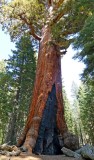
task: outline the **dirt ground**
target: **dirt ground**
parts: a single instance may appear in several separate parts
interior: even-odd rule
[[[75,159],[76,158],[68,157],[61,155],[50,156],[44,155],[38,156],[34,155],[28,156],[23,156],[25,155],[14,157],[9,157],[0,155],[0,160],[77,160]]]

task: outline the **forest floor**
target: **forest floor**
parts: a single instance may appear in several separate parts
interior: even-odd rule
[[[12,157],[8,156],[10,157],[6,156],[0,155],[0,160],[76,160],[76,158],[71,157],[67,157],[63,155],[57,155],[53,156],[43,155],[38,156],[34,155],[28,156],[23,156],[25,155],[21,156]]]

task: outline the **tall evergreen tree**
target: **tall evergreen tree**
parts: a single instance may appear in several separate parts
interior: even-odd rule
[[[94,86],[91,86],[93,85],[87,83],[87,84],[82,85],[79,89],[78,95],[78,99],[80,108],[80,116],[83,127],[83,135],[84,135],[83,137],[84,143],[92,143],[90,144],[94,145],[94,112],[93,114],[94,104],[93,106],[94,102]]]
[[[11,75],[12,78],[10,84],[12,92],[14,92],[14,98],[12,112],[10,118],[10,122],[8,128],[8,133],[6,139],[6,141],[10,141],[13,143],[15,142],[18,135],[23,127],[26,117],[29,108],[31,97],[33,90],[35,76],[36,64],[35,52],[32,45],[30,38],[30,36],[26,36],[26,35],[22,37],[21,38],[16,44],[16,50],[12,50],[13,54],[8,60],[7,65],[7,74]],[[23,111],[25,112],[22,112]]]
[[[35,76],[36,68],[36,61],[35,52],[32,45],[30,37],[25,35],[25,36],[20,38],[16,44],[16,50],[14,50],[12,51],[13,55],[7,60],[6,73],[7,76],[11,78],[10,79],[6,79],[8,83],[8,88],[7,92],[10,92],[11,94],[11,99],[10,101],[8,100],[10,103],[11,109],[9,113],[10,113],[8,121],[7,126],[6,142],[10,142],[11,144],[15,143],[18,136],[22,129],[25,122],[29,107],[33,90]]]
[[[74,131],[73,124],[73,119],[71,107],[70,101],[68,100],[66,92],[64,88],[63,89],[63,93],[64,105],[65,113],[65,117],[68,128],[69,131],[72,132]]]
[[[78,50],[74,58],[78,58],[79,60],[84,62],[85,66],[85,68],[82,75],[82,80],[85,82],[87,82],[80,87],[78,96],[79,98],[80,113],[81,119],[83,125],[84,133],[85,133],[83,137],[84,137],[84,142],[88,142],[94,144],[93,138],[91,137],[94,137],[93,130],[94,128],[92,127],[93,123],[94,115],[92,113],[93,106],[92,105],[94,97],[93,91],[94,87],[94,12],[89,12],[89,16],[85,22],[84,26],[83,27],[76,38],[74,45],[74,48]]]
[[[72,95],[73,99],[72,106],[72,113],[73,117],[72,115],[73,119],[74,132],[77,136],[78,134],[79,140],[79,142],[82,146],[83,142],[83,130],[81,121],[80,116],[80,108],[78,98],[78,93],[79,89],[76,83],[74,81],[72,84]]]
[[[86,21],[82,29],[79,33],[74,44],[74,48],[77,49],[78,49],[78,51],[76,55],[75,54],[74,58],[78,58],[79,60],[84,62],[85,66],[84,72],[83,72],[82,76],[83,80],[88,81],[90,80],[88,79],[92,79],[93,86],[94,84],[94,13],[91,12],[89,13],[90,15]]]
[[[62,50],[62,54],[66,52],[66,50],[71,43],[72,35],[78,32],[83,26],[85,20],[89,14],[89,12],[93,10],[94,5],[93,0],[89,1],[90,0],[82,0],[78,1],[74,0],[47,0],[43,1],[37,0],[33,1],[33,0],[14,0],[10,3],[7,3],[1,7],[1,22],[4,28],[8,30],[12,38],[17,37],[25,32],[29,32],[35,39],[39,40],[40,45],[39,50],[38,62],[36,76],[34,91],[32,102],[26,124],[25,128],[18,142],[18,147],[23,145],[27,148],[28,152],[34,150],[34,152],[46,154],[55,154],[59,153],[57,145],[59,146],[58,141],[54,144],[54,139],[58,139],[58,133],[64,134],[67,130],[67,128],[64,116],[64,109],[62,99],[62,91],[61,68],[61,48]],[[50,111],[50,103],[52,108],[50,117],[47,120],[45,117],[49,116],[47,111],[48,107]],[[48,123],[50,118],[53,119],[52,123]],[[51,141],[48,140],[50,136]],[[41,128],[43,129],[41,133]],[[49,149],[48,145],[50,147],[50,151]]]
[[[8,117],[11,110],[11,106],[10,103],[12,95],[9,89],[9,85],[10,77],[6,74],[5,63],[6,62],[2,61],[0,63],[0,142],[3,143],[5,139],[6,132],[4,131],[7,129],[5,129],[7,125],[8,121]]]

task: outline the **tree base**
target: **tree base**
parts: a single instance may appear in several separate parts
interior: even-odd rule
[[[56,93],[56,89],[55,85],[53,85],[52,90],[49,94],[48,97],[45,108],[43,112],[42,120],[41,120],[38,136],[35,147],[34,146],[33,153],[37,154],[50,155],[54,155],[61,154],[61,148],[58,137],[59,135],[59,131],[57,127],[56,117],[57,113],[57,104]]]

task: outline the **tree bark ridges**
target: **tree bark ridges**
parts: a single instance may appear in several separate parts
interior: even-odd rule
[[[52,44],[50,44],[51,40],[51,35],[49,29],[50,28],[46,29],[44,27],[43,33],[43,37],[40,43],[39,55],[38,59],[38,63],[36,75],[35,85],[33,94],[33,98],[32,103],[30,109],[29,115],[27,121],[23,134],[19,140],[18,142],[18,146],[20,146],[24,143],[24,145],[28,148],[34,148],[38,134],[39,128],[43,113],[46,103],[48,96],[52,89],[52,87],[55,83],[56,90],[56,94],[58,106],[57,111],[57,125],[62,135],[66,129],[67,131],[67,128],[64,117],[64,113],[62,97],[62,91],[61,72],[61,59],[59,55],[58,57],[58,50],[56,45]],[[25,143],[23,142],[25,141]]]

